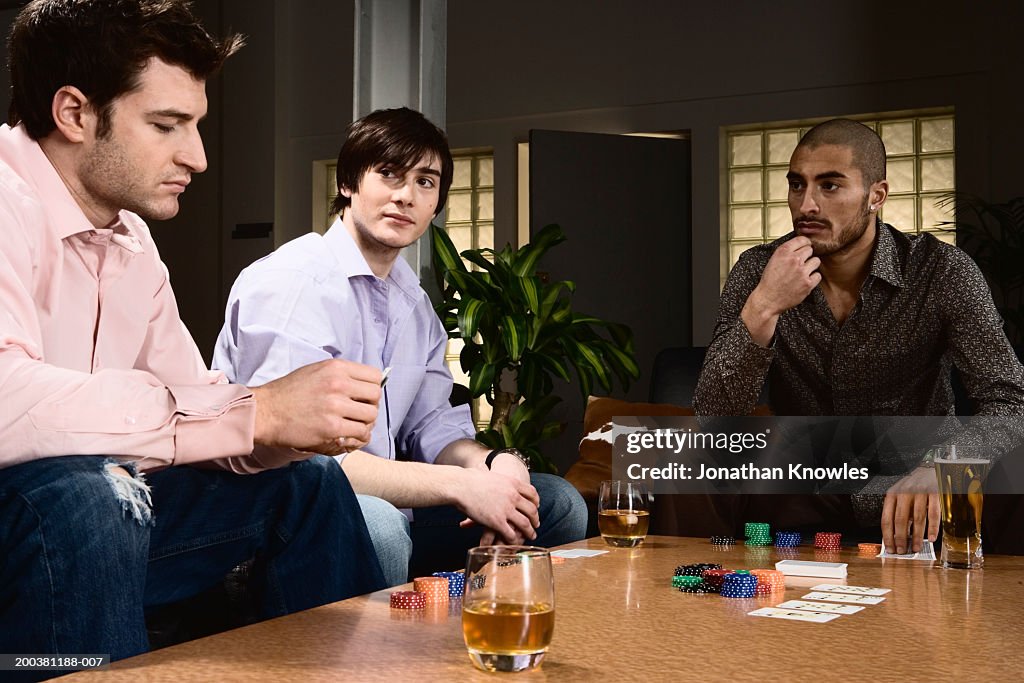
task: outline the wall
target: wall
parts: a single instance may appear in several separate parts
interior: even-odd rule
[[[1016,3],[940,1],[926,4],[881,2],[843,3],[683,3],[665,0],[643,2],[569,0],[490,3],[449,0],[448,129],[453,146],[492,146],[495,150],[497,241],[515,240],[515,143],[525,141],[531,127],[613,133],[688,130],[692,139],[694,344],[707,344],[715,321],[721,263],[720,207],[725,198],[720,187],[722,127],[759,122],[952,105],[957,109],[957,187],[1000,200],[1023,193],[1024,169],[1015,161],[1024,155],[1020,77],[1023,62],[1016,38],[1024,13]],[[608,226],[640,234],[643,226]]]

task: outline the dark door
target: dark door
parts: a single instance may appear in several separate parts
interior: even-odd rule
[[[541,267],[555,280],[575,280],[574,310],[629,325],[633,331],[641,376],[621,398],[647,401],[650,370],[657,352],[664,347],[691,345],[691,250],[690,147],[689,140],[535,130],[530,135],[530,226],[532,234],[551,222],[559,224],[569,239],[549,252]],[[566,433],[551,446],[551,456],[560,464],[574,462],[581,433],[584,404],[576,387],[559,387],[556,391],[563,399],[561,418],[568,423]]]

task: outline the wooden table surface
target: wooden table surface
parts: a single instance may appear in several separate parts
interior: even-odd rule
[[[530,680],[608,680],[609,671],[621,673],[615,680],[829,681],[834,680],[1020,680],[1024,668],[1024,649],[1019,643],[1024,621],[1024,557],[990,556],[981,571],[946,570],[927,562],[859,557],[855,549],[818,557],[812,548],[799,548],[799,558],[849,562],[848,584],[892,588],[885,602],[822,625],[752,617],[746,612],[805,595],[811,585],[839,580],[788,578],[785,592],[767,598],[729,599],[716,595],[691,595],[672,590],[670,578],[676,565],[714,561],[728,568],[772,567],[779,558],[774,549],[736,546],[722,551],[702,539],[651,536],[640,548],[612,550],[599,537],[566,546],[611,550],[593,558],[569,559],[556,567],[556,627],[550,650],[542,669],[524,674],[495,674],[475,671],[464,648],[458,605],[431,612],[411,612],[389,609],[389,589],[113,663],[109,671],[74,673],[72,680],[178,681],[189,680],[260,681],[361,681]]]

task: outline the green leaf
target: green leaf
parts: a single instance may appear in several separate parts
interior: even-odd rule
[[[513,361],[519,361],[525,347],[526,339],[526,322],[521,318],[506,315],[502,317],[501,326],[501,332],[504,345],[509,357]]]
[[[495,364],[486,363],[477,367],[475,374],[471,374],[469,388],[472,396],[477,397],[485,393],[489,392],[493,383],[497,368]]]
[[[513,277],[510,282],[512,288],[520,300],[526,303],[527,310],[531,313],[535,314],[539,314],[541,308],[540,295],[540,279],[534,276],[530,277]]]
[[[458,327],[464,339],[472,339],[476,334],[481,321],[487,313],[490,306],[485,302],[478,299],[465,299],[460,304],[457,320]]]
[[[559,226],[555,224],[549,224],[536,234],[529,244],[520,249],[513,267],[513,271],[516,275],[525,276],[534,274],[538,260],[552,247],[567,239]]]
[[[484,273],[452,270],[446,273],[446,278],[451,281],[461,295],[473,298],[490,301],[500,294],[499,290],[489,283]]]
[[[484,256],[484,250],[466,250],[460,253],[465,259],[490,272],[495,269],[495,264],[493,263]]]
[[[458,252],[446,231],[436,225],[431,224],[431,240],[433,251],[434,259],[441,267],[437,269],[443,274],[447,271],[459,271],[466,272],[466,268],[460,257]]]

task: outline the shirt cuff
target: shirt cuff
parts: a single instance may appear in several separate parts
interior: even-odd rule
[[[248,455],[253,452],[256,408],[252,392],[243,385],[226,384],[222,385],[180,386],[168,387],[176,405],[175,442],[174,465],[181,465],[233,456]]]
[[[412,460],[432,464],[442,450],[452,442],[462,439],[474,439],[476,434],[471,415],[469,405],[461,405],[447,409],[431,423],[429,429],[418,437],[412,445]]]

